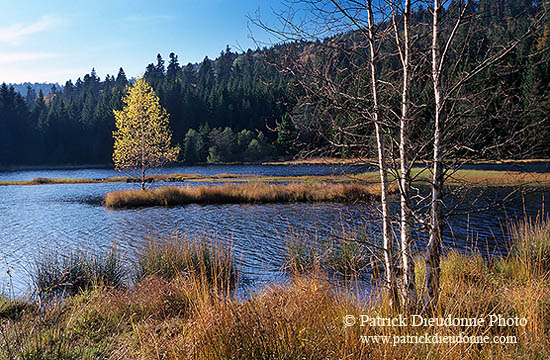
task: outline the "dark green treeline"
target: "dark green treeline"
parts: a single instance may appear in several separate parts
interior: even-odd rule
[[[251,51],[237,55],[228,48],[214,61],[205,58],[201,64],[180,66],[177,55],[171,53],[167,65],[159,53],[155,63],[147,66],[144,77],[153,87],[170,115],[170,124],[173,131],[173,141],[182,145],[182,159],[191,162],[256,160],[285,152],[277,143],[277,134],[268,131],[268,127],[274,127],[286,111],[283,101],[285,94],[285,84],[277,71],[266,63],[260,53]],[[40,91],[37,95],[30,87],[24,97],[3,83],[0,90],[0,164],[103,164],[111,162],[114,122],[113,110],[122,108],[122,99],[129,81],[121,67],[116,77],[107,75],[102,81],[93,70],[74,83],[68,80],[61,90],[55,88],[47,97]]]
[[[352,70],[346,63],[350,57],[327,50],[327,44],[342,43],[349,47],[364,48],[362,37],[352,32],[315,42],[290,42],[255,51],[236,53],[227,48],[214,61],[207,58],[200,64],[180,65],[177,54],[171,53],[166,60],[159,54],[154,62],[146,67],[144,77],[153,87],[169,114],[174,143],[181,146],[180,160],[190,163],[205,162],[254,161],[292,155],[302,149],[326,149],[325,154],[344,157],[375,155],[375,147],[363,147],[360,153],[330,147],[331,138],[343,136],[330,128],[323,129],[323,136],[318,136],[318,128],[314,124],[324,116],[334,116],[337,122],[361,121],[352,114],[331,113],[318,106],[311,112],[298,114],[304,92],[290,75],[280,71],[280,65],[298,61],[321,65],[329,55],[334,68],[332,75],[336,80]],[[67,164],[108,164],[111,160],[114,122],[113,109],[120,109],[129,80],[121,68],[116,76],[107,76],[102,80],[92,71],[74,83],[69,81],[61,88],[55,88],[47,97],[30,89],[23,96],[4,83],[0,88],[0,165]],[[472,149],[488,148],[525,128],[532,134],[522,133],[525,138],[535,139],[512,149],[523,157],[550,157],[550,36],[550,23],[539,32],[531,35],[507,55],[499,68],[488,68],[480,81],[471,83],[468,89],[472,94],[483,93],[483,110],[464,117],[462,121],[482,121],[490,135],[468,140]],[[478,24],[481,36],[467,46],[472,56],[483,56],[485,44],[504,42],[521,33],[537,8],[531,0],[504,0],[495,2],[479,0],[471,11],[496,12]],[[420,102],[431,96],[429,81],[413,83],[413,100]],[[395,73],[398,63],[394,57],[387,56],[378,69],[383,74]],[[427,107],[418,114],[419,128],[429,130],[432,109]],[[429,11],[420,8],[415,10],[416,24],[428,23]],[[428,37],[421,38],[415,46],[429,50]],[[510,25],[498,20],[504,17],[516,19]],[[372,129],[367,125],[362,129],[367,137],[371,135]],[[497,158],[505,155],[495,152],[487,156]],[[380,47],[391,51],[391,42]],[[490,84],[491,92],[481,90]],[[449,141],[466,141],[458,137]],[[499,11],[512,12],[499,15]]]

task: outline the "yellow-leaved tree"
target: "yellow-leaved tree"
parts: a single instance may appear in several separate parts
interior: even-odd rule
[[[169,113],[160,105],[159,100],[151,86],[143,79],[138,79],[130,89],[127,96],[123,98],[124,106],[121,111],[114,110],[116,129],[113,133],[114,141],[113,162],[117,171],[128,169],[141,171],[141,189],[145,188],[146,171],[151,168],[159,168],[169,162],[176,160],[180,149],[176,146],[171,146],[171,132],[168,125]]]

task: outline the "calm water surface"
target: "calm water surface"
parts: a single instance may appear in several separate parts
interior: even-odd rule
[[[291,234],[303,234],[314,239],[313,246],[321,246],[344,232],[354,232],[366,228],[369,233],[377,234],[378,210],[371,204],[347,204],[191,205],[168,208],[157,207],[125,210],[108,210],[99,204],[107,192],[140,186],[135,184],[113,183],[109,184],[79,184],[0,187],[0,290],[13,287],[16,293],[22,293],[30,287],[30,274],[34,263],[41,254],[52,251],[66,254],[70,249],[104,250],[115,245],[130,263],[146,242],[178,233],[190,235],[209,235],[232,247],[243,276],[255,284],[281,280],[285,276],[279,271],[285,260],[285,256]],[[544,205],[546,210],[550,208],[550,193],[546,190],[515,197],[514,201],[506,204],[506,211],[491,203],[491,209],[472,213],[469,217],[459,216],[450,220],[452,231],[446,231],[445,247],[469,250],[475,246],[482,251],[505,253],[509,245],[502,232],[507,220],[523,216],[524,211],[529,215],[536,215]],[[301,175],[328,174],[349,171],[365,171],[365,167],[311,166],[250,166],[208,166],[164,169],[165,173],[189,173],[209,175],[223,173],[273,175]],[[59,170],[0,172],[0,180],[25,180],[37,177],[82,177],[101,178],[118,175],[114,171],[106,169],[83,169],[79,170]],[[487,199],[502,199],[509,193],[509,189],[492,189],[484,195]],[[479,209],[490,204],[485,201],[479,201]],[[418,244],[422,244],[424,238],[418,234]],[[465,208],[471,210],[469,203]]]

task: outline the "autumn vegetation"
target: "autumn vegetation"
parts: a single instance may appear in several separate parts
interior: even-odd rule
[[[160,105],[160,101],[151,86],[143,79],[138,79],[128,90],[128,95],[123,98],[124,108],[119,111],[114,110],[116,129],[113,133],[114,140],[113,161],[116,170],[138,170],[140,175],[141,188],[144,189],[146,171],[150,168],[158,168],[169,162],[176,160],[180,150],[179,146],[171,146],[172,133],[169,127],[169,116],[165,109]]]
[[[535,78],[548,79],[548,2],[506,1],[495,7],[488,1],[430,1],[429,8],[418,7],[413,0],[381,2],[325,1],[296,1],[309,7],[318,26],[335,35],[321,41],[310,27],[283,18],[284,29],[271,30],[283,40],[283,44],[257,54],[271,55],[252,61],[252,51],[239,56],[227,49],[215,67],[206,57],[196,75],[192,63],[185,73],[172,53],[168,72],[160,54],[143,77],[112,97],[121,101],[103,118],[115,120],[113,162],[117,170],[137,170],[137,177],[102,179],[37,179],[0,185],[27,185],[137,181],[142,187],[105,194],[104,205],[109,209],[196,204],[363,202],[380,201],[380,239],[370,242],[353,234],[333,241],[325,248],[312,248],[305,238],[290,238],[284,271],[288,280],[245,291],[231,247],[208,237],[178,236],[151,240],[138,256],[133,269],[127,268],[116,251],[98,255],[81,252],[44,256],[33,269],[34,293],[28,300],[0,296],[0,359],[140,358],[145,359],[470,359],[539,359],[550,353],[550,219],[525,219],[508,228],[511,241],[509,256],[497,257],[472,251],[468,254],[442,248],[449,212],[447,206],[455,189],[490,186],[533,187],[550,185],[550,174],[465,170],[461,167],[470,160],[518,153],[522,157],[546,156],[548,86]],[[189,163],[233,161],[236,148],[247,161],[294,153],[300,146],[304,154],[375,157],[378,172],[332,176],[294,177],[147,175],[148,171],[179,159]],[[275,124],[270,139],[245,128],[238,107],[250,109],[250,98],[230,96],[248,87],[236,79],[255,62],[277,84],[269,99],[289,96],[262,121]],[[525,319],[525,325],[466,327],[361,326],[344,322],[345,315],[395,317],[416,314],[440,318],[481,318],[491,315]],[[396,336],[426,335],[454,336],[503,336],[507,343],[394,343]],[[74,88],[70,82],[48,108],[62,108],[82,86],[99,95],[129,82],[109,78],[103,85],[94,75]],[[209,99],[196,113],[207,114],[201,124],[185,120],[179,101],[167,101],[177,115],[172,123],[155,91],[184,95],[184,104],[199,104],[198,98]],[[51,113],[51,125],[40,124],[36,138],[56,139],[56,115]],[[218,185],[147,187],[148,182],[226,182]],[[69,133],[80,134],[94,128],[98,134],[110,135],[108,126],[89,122]],[[18,97],[21,111],[13,111],[4,127],[14,134],[16,113],[28,111]],[[223,113],[240,120],[236,132],[218,117]],[[48,107],[40,94],[35,104],[36,114],[45,114]],[[14,91],[3,85],[0,90],[2,104]],[[390,336],[389,343],[364,336]],[[2,153],[10,155],[19,147],[12,146]],[[50,139],[38,148],[51,149]],[[101,148],[110,143],[103,135]],[[417,241],[423,231],[426,242]],[[62,155],[67,148],[55,146]],[[487,20],[493,11],[497,20]],[[210,129],[210,119],[219,127]]]
[[[399,359],[458,359],[473,358],[530,359],[545,358],[550,348],[550,325],[547,320],[550,301],[548,282],[550,274],[550,222],[526,221],[510,227],[510,232],[516,239],[508,257],[487,259],[478,254],[461,254],[450,250],[442,259],[440,301],[436,311],[436,317],[482,317],[491,314],[527,319],[527,326],[466,328],[446,327],[375,327],[343,326],[344,315],[397,316],[388,306],[387,298],[373,295],[366,298],[351,285],[335,288],[327,273],[315,265],[304,272],[292,271],[288,281],[258,289],[244,298],[237,293],[237,265],[233,262],[230,248],[218,246],[214,238],[174,236],[149,243],[138,257],[133,276],[123,284],[109,284],[101,280],[84,285],[64,298],[54,298],[41,304],[33,300],[14,299],[6,296],[0,298],[0,357],[8,359],[32,358],[51,359],[159,359],[302,359],[341,358],[352,359],[386,358]],[[421,335],[425,333],[455,336],[462,331],[469,336],[481,335],[513,337],[517,343],[472,345],[468,344],[364,344],[359,336],[378,335]],[[53,262],[50,266],[40,265],[44,271],[66,268],[68,263]],[[78,256],[88,269],[98,269],[91,257]],[[423,277],[423,260],[416,259],[416,277]]]
[[[180,187],[161,187],[156,189],[142,190],[127,190],[108,193],[105,198],[105,205],[110,208],[125,208],[145,206],[166,206],[183,205],[192,203],[203,204],[248,203],[276,203],[299,202],[345,202],[370,201],[379,197],[380,190],[378,185],[363,185],[355,183],[345,184],[316,183],[310,184],[299,183],[285,184],[253,183],[244,183],[242,184],[228,184],[211,186],[203,185],[194,187],[190,186]]]
[[[209,183],[230,182],[234,183],[253,182],[286,183],[301,183],[324,182],[335,183],[348,182],[371,183],[376,182],[378,174],[374,172],[366,172],[357,174],[329,175],[283,176],[270,176],[239,174],[226,174],[206,175],[177,173],[173,174],[152,174],[147,176],[145,180],[149,183],[174,183],[183,182],[196,183],[200,182]],[[452,186],[462,185],[479,186],[516,186],[545,187],[550,185],[550,173],[535,173],[514,171],[468,170],[463,169],[452,172],[448,176],[447,185]],[[119,176],[106,178],[52,178],[40,177],[27,180],[0,180],[0,186],[17,185],[40,185],[73,184],[118,183],[139,183],[141,179],[129,176]],[[431,174],[428,170],[420,168],[414,168],[412,174],[418,184],[427,183]],[[389,179],[394,182],[395,178],[390,174]]]

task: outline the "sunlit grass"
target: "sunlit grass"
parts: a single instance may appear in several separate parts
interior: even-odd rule
[[[147,176],[147,183],[158,182],[195,182],[218,183],[228,182],[239,183],[311,183],[315,182],[344,183],[378,183],[379,175],[377,171],[369,171],[358,174],[324,175],[290,176],[272,176],[229,174],[206,175],[190,174],[159,174]],[[550,186],[550,173],[539,173],[487,170],[468,170],[463,169],[447,173],[446,184],[450,186],[464,185],[473,186]],[[85,178],[37,178],[29,180],[8,180],[0,181],[0,186],[15,185],[40,185],[73,184],[120,183],[134,183],[139,182],[138,178],[122,176],[99,179]],[[415,182],[428,185],[432,177],[430,169],[413,168],[411,174]],[[395,182],[396,173],[390,173],[389,178],[392,182]]]
[[[223,289],[234,289],[238,281],[237,269],[234,264],[231,249],[225,245],[219,243],[205,236],[201,237],[193,237],[178,235],[173,235],[167,238],[158,240],[150,240],[138,258],[136,276],[138,280],[153,276],[168,280],[179,277],[194,278]]]
[[[205,204],[236,203],[269,203],[292,202],[350,202],[375,200],[379,195],[380,191],[378,185],[346,184],[322,184],[318,183],[306,184],[300,184],[296,183],[288,184],[246,183],[242,184],[227,184],[214,186],[182,187],[165,187],[149,190],[127,190],[108,193],[105,198],[105,205],[110,208],[124,208],[144,206],[168,206],[188,204],[192,203]]]
[[[505,318],[526,318],[527,326],[460,327],[366,326],[344,326],[343,317],[352,314],[359,322],[361,314],[373,317],[398,317],[399,313],[389,309],[385,296],[357,292],[355,287],[334,287],[321,268],[312,268],[305,272],[295,272],[287,282],[261,288],[245,298],[237,297],[228,281],[220,286],[228,291],[214,291],[218,282],[208,280],[207,271],[229,272],[211,264],[229,264],[227,255],[230,250],[214,250],[204,238],[173,237],[149,244],[140,255],[142,274],[135,286],[119,288],[94,285],[63,300],[44,304],[40,309],[31,301],[0,298],[0,358],[57,359],[88,359],[105,358],[128,359],[454,359],[545,359],[550,350],[550,306],[549,269],[545,266],[546,246],[550,232],[549,222],[523,222],[512,228],[517,240],[510,255],[504,258],[484,259],[480,255],[449,252],[441,261],[441,298],[433,316],[440,318],[476,318],[499,314]],[[394,336],[423,335],[457,336],[462,332],[469,336],[513,336],[517,342],[505,344],[476,344],[414,343],[393,345]],[[387,344],[361,341],[361,336],[387,335],[391,339]],[[424,270],[423,262],[417,259],[417,279],[421,284]],[[347,254],[357,251],[351,248],[343,250]]]
[[[357,279],[363,277],[374,270],[376,277],[378,274],[378,269],[373,269],[378,264],[378,260],[381,258],[379,253],[376,249],[376,245],[369,241],[368,237],[364,231],[357,233],[341,231],[343,232],[335,237],[333,241],[320,243],[319,239],[310,234],[290,234],[287,238],[286,260],[281,269],[287,273],[295,275],[300,274],[300,275],[309,273],[313,271],[321,271],[334,278]]]

